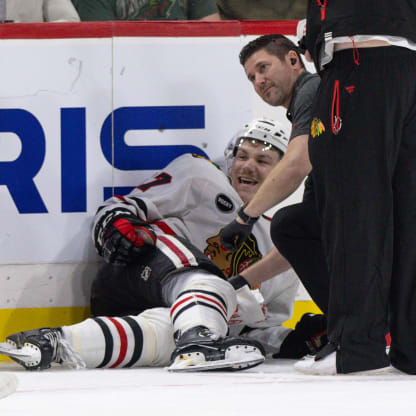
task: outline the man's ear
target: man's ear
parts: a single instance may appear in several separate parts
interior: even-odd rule
[[[299,59],[295,51],[289,51],[287,55],[288,63],[289,61],[290,65],[294,66],[298,63]]]

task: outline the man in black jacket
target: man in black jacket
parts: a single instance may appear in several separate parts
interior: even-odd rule
[[[314,359],[299,362],[296,367],[301,371],[314,374],[332,374],[387,369],[390,363],[396,368],[407,373],[416,374],[416,287],[416,139],[416,0],[405,0],[395,3],[385,0],[360,1],[356,0],[309,0],[307,20],[306,46],[322,79],[314,107],[309,144],[309,154],[313,169],[313,180],[318,212],[321,218],[323,243],[330,275],[330,285],[328,311],[330,345]],[[385,335],[387,327],[391,332],[392,341],[389,358],[386,354]]]

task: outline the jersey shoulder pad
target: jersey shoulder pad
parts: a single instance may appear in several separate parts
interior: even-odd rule
[[[209,162],[213,165],[218,169],[221,170],[218,164],[217,164],[211,160],[201,155],[197,154],[192,153],[194,154],[191,155],[195,158],[197,158],[205,160]]]

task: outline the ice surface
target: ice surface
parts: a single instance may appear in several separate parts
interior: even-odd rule
[[[416,408],[415,386],[416,378],[399,373],[369,376],[350,375],[346,376],[308,376],[297,373],[292,368],[294,360],[267,360],[264,364],[252,369],[239,372],[221,372],[178,374],[168,372],[161,368],[146,368],[115,370],[69,370],[58,366],[44,372],[30,372],[10,363],[0,365],[0,370],[14,373],[19,378],[19,386],[15,394],[0,400],[0,415],[57,416],[107,415],[122,416],[132,415],[145,416],[161,415],[168,416],[241,416],[274,415],[279,416],[316,415],[351,416],[376,414],[380,415],[410,415]]]

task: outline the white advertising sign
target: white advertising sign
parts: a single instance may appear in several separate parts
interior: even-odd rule
[[[90,238],[92,219],[98,205],[113,192],[133,187],[182,153],[189,151],[206,155],[215,160],[220,157],[227,142],[240,127],[255,116],[276,116],[289,127],[283,111],[269,108],[258,101],[238,61],[238,53],[250,37],[130,37],[86,39],[2,40],[0,44],[2,59],[0,67],[0,274],[8,283],[0,298],[0,308],[40,306],[38,300],[45,295],[42,305],[46,302],[50,306],[88,305],[88,291],[85,284],[71,284],[68,280],[88,282],[94,273],[94,264],[99,262]],[[47,285],[33,297],[27,290],[16,296],[17,288],[33,285],[46,279],[57,281],[65,279],[66,283]],[[56,295],[56,287],[72,287],[71,296]]]

